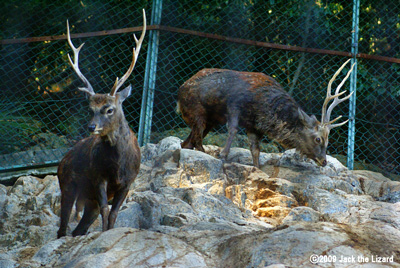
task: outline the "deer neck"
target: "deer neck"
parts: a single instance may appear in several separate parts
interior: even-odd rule
[[[299,148],[301,141],[300,137],[302,132],[305,131],[304,126],[299,120],[294,113],[290,116],[283,117],[277,113],[273,113],[275,114],[266,117],[263,115],[258,121],[257,128],[263,133],[268,133],[269,138],[276,140],[279,143],[286,149],[295,148]]]
[[[128,123],[124,117],[121,117],[117,125],[114,129],[114,130],[109,133],[106,137],[106,141],[109,142],[112,147],[115,146],[122,146],[122,148],[127,145],[125,141],[130,138],[130,129]]]
[[[290,126],[282,122],[283,124],[276,136],[275,139],[276,140],[283,146],[288,149],[291,148],[298,148],[299,142],[298,127],[296,126]]]

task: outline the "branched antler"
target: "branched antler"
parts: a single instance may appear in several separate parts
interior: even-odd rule
[[[349,59],[340,67],[334,75],[329,82],[327,90],[327,95],[322,108],[321,124],[326,126],[330,129],[341,126],[348,122],[348,120],[337,124],[332,124],[341,118],[343,116],[340,116],[330,121],[330,117],[333,109],[340,103],[350,98],[353,92],[347,96],[341,99],[339,97],[345,93],[346,91],[339,92],[341,88],[345,82],[348,78],[354,67],[355,63],[353,64],[343,80],[338,86],[335,91],[335,95],[331,95],[331,90],[332,84],[335,79],[346,65],[351,59]],[[327,109],[328,103],[333,99],[333,101]]]
[[[84,44],[83,42],[77,49],[74,45],[71,40],[70,36],[69,23],[67,19],[67,36],[68,42],[73,51],[74,55],[74,60],[73,62],[69,54],[68,55],[69,61],[72,67],[81,80],[85,83],[85,87],[79,87],[78,89],[82,91],[86,92],[91,95],[95,94],[93,89],[91,85],[84,75],[81,72],[79,68],[79,53]]]
[[[111,96],[115,96],[115,94],[127,79],[129,77],[133,70],[139,54],[146,30],[146,16],[144,8],[143,10],[143,30],[139,40],[136,38],[135,34],[133,35],[135,40],[136,45],[136,49],[134,46],[133,51],[133,57],[132,62],[128,70],[123,76],[120,80],[118,77],[117,77],[113,87],[111,90],[110,94]]]

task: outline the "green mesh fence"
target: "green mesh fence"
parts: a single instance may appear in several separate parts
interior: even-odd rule
[[[82,138],[89,135],[86,129],[90,114],[88,104],[83,93],[76,89],[83,84],[69,65],[67,55],[72,52],[65,39],[57,40],[54,36],[66,34],[66,20],[69,19],[72,34],[79,33],[93,33],[143,25],[141,8],[150,9],[151,3],[144,1],[2,1],[1,34],[2,42],[0,62],[1,69],[0,126],[0,170],[4,170],[57,163],[69,148]],[[80,54],[80,68],[91,83],[97,93],[108,93],[116,77],[120,77],[127,71],[132,59],[132,48],[135,43],[131,32],[121,34],[97,35],[92,37],[72,39],[76,47],[85,42]],[[140,57],[128,82],[132,84],[132,95],[124,108],[127,119],[134,130],[138,131],[138,127],[145,65],[147,40],[145,39]],[[43,41],[33,42],[32,37],[43,37]]]
[[[125,114],[133,130],[138,133],[141,143],[154,142],[171,135],[185,139],[190,130],[176,112],[176,94],[179,86],[202,68],[222,68],[265,73],[275,78],[300,104],[308,114],[313,114],[320,118],[328,82],[338,68],[351,56],[357,59],[357,79],[345,83],[345,89],[349,90],[352,82],[357,91],[355,117],[350,119],[355,123],[354,148],[354,168],[376,170],[394,178],[399,174],[400,148],[399,118],[400,66],[400,3],[396,1],[334,1],[232,0],[196,1],[182,0],[124,1],[2,1],[0,25],[1,42],[0,75],[1,99],[0,106],[0,171],[58,162],[67,149],[87,134],[86,127],[90,116],[86,98],[76,88],[82,84],[68,65],[67,54],[71,52],[65,39],[52,38],[66,33],[65,20],[69,19],[73,33],[93,33],[84,38],[72,39],[75,45],[85,42],[80,58],[81,69],[98,93],[109,92],[115,78],[121,76],[130,64],[133,43],[132,33],[126,28],[142,26],[141,8],[146,8],[149,28],[135,69],[128,82],[133,85],[133,94],[124,104]],[[332,130],[328,152],[345,164],[349,157],[349,129],[346,125]],[[207,135],[205,143],[223,146],[226,133],[224,126]],[[332,116],[343,115],[343,120],[349,119],[349,102],[336,106]],[[275,152],[283,150],[277,143],[264,139],[263,151]],[[247,139],[242,130],[237,136],[235,145],[247,147]],[[355,9],[359,11],[358,24],[353,26]],[[344,77],[344,71],[334,84],[335,88]],[[37,42],[32,37],[50,36]],[[359,55],[350,54],[357,47]],[[351,39],[356,31],[359,40]]]

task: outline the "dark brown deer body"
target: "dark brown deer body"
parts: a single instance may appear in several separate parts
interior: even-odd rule
[[[70,63],[78,75],[85,83],[85,87],[79,89],[89,94],[89,101],[90,107],[93,112],[93,117],[89,125],[91,136],[80,141],[65,155],[58,168],[58,176],[61,193],[61,220],[58,232],[58,238],[65,236],[72,208],[76,201],[77,210],[84,205],[84,213],[76,229],[72,232],[73,236],[86,234],[90,226],[101,213],[103,231],[113,228],[119,209],[139,171],[140,165],[140,148],[134,133],[129,127],[122,109],[122,103],[131,94],[131,86],[117,92],[133,70],[144,37],[146,23],[144,10],[144,29],[138,41],[135,36],[136,45],[131,66],[126,74],[114,84],[110,94],[95,94],[90,84],[80,71],[78,65],[78,57],[81,46],[76,50],[70,39],[68,27],[68,40],[75,53],[75,63],[70,58]],[[111,212],[107,203],[112,200]]]
[[[334,79],[342,69],[344,64],[330,82],[327,97],[323,106],[323,111],[330,99],[335,99],[328,110],[328,114],[323,112],[323,119],[319,121],[313,116],[309,116],[304,112],[293,98],[284,90],[280,84],[271,77],[261,73],[243,72],[221,69],[203,69],[188,80],[178,90],[178,109],[181,113],[184,120],[192,129],[190,135],[182,144],[182,148],[196,149],[204,152],[202,141],[209,131],[218,125],[227,123],[229,135],[225,146],[221,154],[221,158],[226,158],[229,152],[231,144],[239,126],[245,128],[250,142],[250,148],[255,166],[259,167],[259,157],[260,151],[259,142],[264,135],[277,141],[286,148],[295,148],[302,154],[314,160],[320,165],[326,166],[326,150],[328,143],[328,137],[330,129],[344,124],[345,122],[338,124],[331,124],[339,118],[329,121],[330,114],[334,106],[348,98],[350,95],[342,99],[337,98],[345,92],[339,92],[339,86],[334,96],[330,96],[330,86]]]

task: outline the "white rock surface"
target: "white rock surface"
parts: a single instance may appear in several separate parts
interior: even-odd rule
[[[156,144],[148,144],[142,148],[142,161],[140,173],[120,210],[115,228],[102,234],[99,219],[92,225],[88,235],[72,238],[70,233],[77,223],[76,219],[71,219],[68,237],[56,239],[59,222],[60,202],[60,193],[56,176],[47,176],[43,179],[30,176],[20,177],[13,186],[0,186],[0,267],[267,267],[271,268],[294,267],[315,267],[310,261],[313,255],[320,258],[315,265],[319,267],[400,267],[400,183],[388,179],[377,173],[366,171],[349,171],[334,158],[328,156],[328,166],[321,168],[311,161],[302,159],[292,149],[281,154],[261,154],[261,169],[253,167],[249,150],[234,147],[225,162],[215,157],[221,148],[206,145],[206,153],[180,148],[180,139],[169,137]]]

